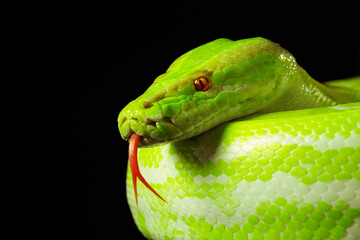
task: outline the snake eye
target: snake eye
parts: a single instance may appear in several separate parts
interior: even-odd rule
[[[211,84],[209,79],[205,77],[198,77],[198,78],[194,80],[194,84],[196,91],[204,91],[208,90]]]

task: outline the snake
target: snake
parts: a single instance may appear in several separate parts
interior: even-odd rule
[[[235,41],[224,38],[214,40],[187,52],[175,60],[163,74],[159,75],[146,91],[123,108],[118,117],[118,126],[121,137],[130,143],[126,181],[126,195],[133,218],[140,232],[148,239],[360,239],[360,78],[356,77],[320,83],[312,78],[296,61],[293,55],[276,43],[260,37]]]

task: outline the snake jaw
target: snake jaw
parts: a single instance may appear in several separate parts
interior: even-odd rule
[[[132,178],[134,190],[134,194],[137,207],[138,206],[137,185],[137,179],[138,179],[152,192],[158,197],[165,202],[166,202],[150,185],[141,174],[138,164],[137,152],[139,140],[140,140],[140,136],[136,133],[132,133],[130,138],[129,149],[129,161],[130,169],[132,174]]]

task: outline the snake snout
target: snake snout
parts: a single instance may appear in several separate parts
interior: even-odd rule
[[[144,146],[156,144],[160,144],[177,139],[178,138],[183,135],[183,131],[176,123],[175,118],[171,117],[171,114],[164,115],[164,109],[168,109],[167,113],[172,112],[169,106],[159,104],[158,102],[150,103],[137,99],[128,104],[120,113],[118,119],[118,125],[121,136],[124,140],[129,140],[132,134],[135,133],[140,136],[139,146]]]
[[[142,139],[144,139],[148,135],[146,132],[146,128],[145,124],[138,119],[134,118],[126,118],[123,117],[119,118],[118,126],[119,128],[121,137],[125,140],[129,140],[132,134],[135,133],[140,136],[140,145],[144,145],[142,143]]]
[[[164,119],[160,106],[157,104],[149,103],[136,99],[128,104],[120,113],[118,119],[118,126],[121,136],[125,140],[129,140],[132,134],[135,133],[140,136],[140,139],[139,146],[152,145],[150,144],[166,141],[168,136],[164,133],[168,129],[164,129],[164,123],[169,125],[171,121],[168,117]]]
[[[136,133],[141,136],[145,136],[144,121],[143,111],[144,107],[135,100],[131,102],[120,112],[120,113],[118,117],[118,126],[120,133],[121,137],[125,140],[129,140],[131,135],[134,133]]]
[[[133,132],[130,125],[129,120],[124,116],[119,116],[118,121],[118,126],[120,133],[121,137],[125,140],[129,140]]]

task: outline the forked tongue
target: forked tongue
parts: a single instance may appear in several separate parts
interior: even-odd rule
[[[137,188],[137,178],[151,191],[158,197],[162,200],[166,202],[149,184],[144,178],[140,172],[140,170],[138,164],[137,153],[138,145],[140,137],[137,133],[133,133],[130,138],[129,149],[129,162],[132,175],[133,184],[134,188],[134,194],[136,202],[136,205],[138,205]]]

